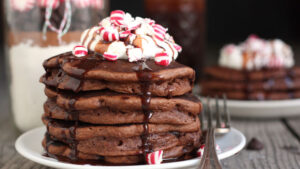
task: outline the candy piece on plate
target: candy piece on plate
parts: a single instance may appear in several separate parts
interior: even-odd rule
[[[147,158],[146,160],[148,164],[152,165],[161,164],[163,160],[163,150],[158,150],[160,151],[157,151],[147,154]]]

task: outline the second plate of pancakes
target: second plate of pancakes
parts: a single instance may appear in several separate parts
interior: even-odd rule
[[[300,99],[289,99],[291,100],[287,100],[265,101],[257,101],[235,100],[227,100],[227,105],[230,112],[231,116],[237,117],[258,118],[276,118],[287,117],[300,116],[300,111],[299,113],[300,105]],[[203,96],[202,100],[205,104],[207,99]],[[219,104],[223,107],[223,101],[220,100]],[[211,105],[215,105],[215,102],[211,100]]]

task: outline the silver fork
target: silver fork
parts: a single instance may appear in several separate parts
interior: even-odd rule
[[[208,96],[207,101],[207,106],[205,106],[204,111],[200,114],[202,114],[200,119],[201,119],[202,124],[200,125],[204,126],[204,113],[206,113],[208,117],[207,124],[207,130],[205,142],[205,147],[203,155],[199,165],[197,168],[200,169],[222,169],[222,167],[218,158],[215,145],[215,131],[219,131],[220,133],[224,134],[230,131],[230,117],[229,112],[227,109],[227,104],[226,100],[227,100],[225,95],[223,95],[224,105],[224,110],[223,110],[225,118],[224,119],[224,125],[222,125],[221,121],[222,117],[219,111],[218,97],[217,99],[216,97],[216,127],[217,128],[213,127],[213,118],[210,106],[210,99]],[[201,128],[204,129],[204,127]]]

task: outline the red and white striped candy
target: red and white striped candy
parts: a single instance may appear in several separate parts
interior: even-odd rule
[[[37,4],[39,7],[46,8],[52,6],[50,7],[55,9],[59,7],[58,6],[60,5],[60,0],[53,0],[53,1],[53,3],[52,1],[52,0],[41,0],[37,0]],[[50,5],[51,1],[52,2],[52,5],[51,3]]]
[[[104,7],[104,0],[90,0],[90,6],[97,9],[103,9]]]
[[[173,46],[178,52],[181,52],[182,51],[182,47],[179,45],[174,43]]]
[[[130,30],[135,30],[141,26],[141,23],[137,22],[134,22],[130,23],[128,26],[127,24],[126,30],[132,31]]]
[[[161,41],[164,41],[165,36],[167,31],[167,29],[162,26],[158,24],[154,24],[156,25],[153,25],[153,27],[155,34],[154,33],[155,38]]]
[[[116,11],[112,11],[110,14],[110,18],[111,22],[115,24],[116,25],[121,26],[119,25],[124,25],[124,20],[125,12],[121,10],[114,10]]]
[[[127,30],[126,31],[122,31],[119,33],[119,37],[122,38],[127,38],[131,33],[131,31]]]
[[[205,145],[203,145],[205,144],[201,145],[197,152],[197,156],[200,157],[203,155]]]
[[[35,4],[35,0],[10,0],[10,4],[13,9],[18,11],[22,12],[30,10],[34,7]]]
[[[73,4],[78,8],[85,8],[89,7],[91,2],[89,1],[91,0],[72,0]]]
[[[155,21],[149,18],[145,18],[145,20],[144,18],[145,22],[152,26],[154,26],[155,22]]]
[[[152,153],[147,154],[146,159],[147,163],[151,165],[160,164],[162,163],[163,159],[163,150],[158,150],[160,151],[156,151]]]
[[[107,60],[112,61],[116,61],[117,59],[117,55],[113,54],[112,54],[105,52],[103,55],[103,57]]]
[[[119,40],[119,35],[118,31],[112,28],[110,30],[106,29],[103,27],[101,27],[98,32],[103,40],[106,41],[110,42],[113,41]]]
[[[171,59],[166,52],[160,52],[162,53],[158,53],[155,55],[155,59],[154,59],[156,64],[160,65],[167,66],[171,63]]]
[[[82,57],[87,55],[88,54],[88,50],[85,46],[79,45],[78,45],[74,47],[72,53],[74,56],[78,57]]]

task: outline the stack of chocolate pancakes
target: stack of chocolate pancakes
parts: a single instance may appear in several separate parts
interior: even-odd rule
[[[45,75],[41,77],[40,81],[45,84],[45,93],[48,98],[44,105],[45,112],[42,119],[47,128],[43,144],[48,156],[67,161],[74,162],[82,161],[86,163],[93,161],[106,164],[132,164],[145,163],[145,156],[153,151],[163,150],[163,157],[164,161],[187,158],[199,148],[201,133],[198,116],[202,108],[200,101],[190,93],[193,87],[195,73],[193,69],[173,61],[170,65],[166,66],[157,65],[153,60],[130,62],[120,59],[113,62],[104,60],[102,56],[92,52],[83,57],[76,57],[69,52],[50,58],[44,62]]]
[[[202,94],[206,96],[210,95],[211,96],[226,94],[228,98],[232,99],[243,100],[276,100],[296,98],[300,98],[300,67],[293,67],[288,69],[284,68],[280,68],[272,69],[269,68],[258,70],[249,71],[245,70],[237,70],[219,66],[212,66],[205,69],[206,78],[202,81],[201,85],[202,89]]]

